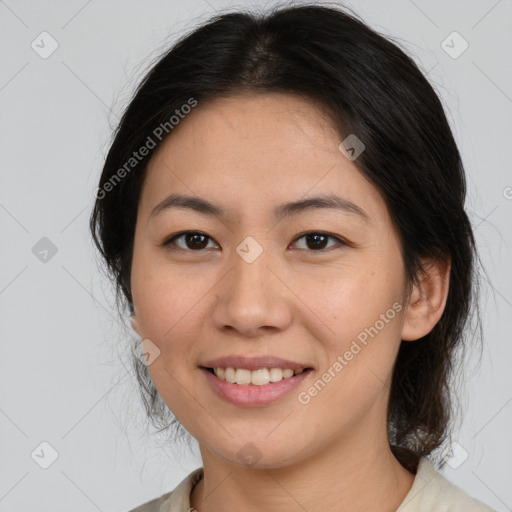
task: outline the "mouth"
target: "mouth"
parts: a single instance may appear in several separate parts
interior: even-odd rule
[[[294,389],[314,372],[315,368],[308,363],[302,363],[268,355],[256,356],[247,356],[232,355],[201,362],[199,368],[203,374],[209,387],[221,399],[237,406],[248,407],[262,407],[291,394]]]
[[[294,369],[290,368],[268,367],[264,367],[252,370],[247,368],[223,367],[206,367],[202,366],[201,368],[207,371],[222,381],[240,386],[246,386],[250,385],[257,386],[264,386],[269,385],[290,379],[305,372],[307,373],[314,369],[310,367],[298,368]]]
[[[238,407],[263,407],[290,395],[295,388],[311,375],[314,370],[310,367],[294,370],[288,369],[292,375],[286,377],[276,371],[271,372],[277,368],[263,368],[252,370],[241,368],[203,367],[199,369],[203,373],[206,382],[214,393],[222,400]],[[276,381],[270,382],[271,375]],[[226,379],[232,380],[235,382],[230,382]]]

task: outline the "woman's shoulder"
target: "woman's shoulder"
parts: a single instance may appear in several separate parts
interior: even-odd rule
[[[495,512],[494,510],[480,501],[470,496],[461,489],[452,483],[436,470],[431,460],[423,456],[420,460],[413,484],[409,492],[396,512],[414,512],[418,511],[425,512]]]
[[[190,494],[192,489],[195,485],[203,476],[203,467],[196,469],[184,478],[177,486],[174,490],[164,494],[129,511],[130,512],[189,512],[190,506]]]

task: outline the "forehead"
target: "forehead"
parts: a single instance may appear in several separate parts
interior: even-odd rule
[[[184,117],[160,147],[156,154],[171,153],[181,161],[183,158],[199,160],[214,155],[222,162],[238,162],[242,154],[260,162],[273,159],[292,162],[303,156],[304,149],[327,152],[339,156],[338,146],[340,137],[323,109],[310,101],[297,96],[280,93],[267,93],[254,95],[237,95],[211,100],[198,104],[191,113]],[[245,166],[251,162],[244,161]]]
[[[160,146],[149,163],[141,202],[147,216],[155,204],[171,192],[178,192],[204,197],[214,198],[235,208],[256,209],[313,195],[335,193],[361,205],[372,217],[380,215],[385,206],[380,193],[338,149],[342,139],[324,110],[315,103],[296,96],[278,93],[221,98],[200,104],[173,129],[171,134]]]

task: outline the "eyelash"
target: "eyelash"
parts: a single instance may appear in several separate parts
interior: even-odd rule
[[[174,241],[188,234],[200,235],[212,240],[214,240],[203,232],[191,230],[192,231],[184,231],[171,236],[165,240],[161,245],[175,251],[196,252],[204,251],[206,248],[196,250],[187,248],[176,247]],[[293,243],[295,243],[299,240],[309,235],[321,235],[325,237],[337,240],[340,246],[350,246],[351,244],[347,241],[337,236],[321,231],[311,231],[303,233],[294,239]],[[306,249],[300,249],[310,252],[325,252],[333,246],[316,250]],[[175,246],[171,247],[171,245]]]

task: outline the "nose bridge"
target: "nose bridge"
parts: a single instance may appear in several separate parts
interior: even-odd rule
[[[231,262],[233,266],[231,282],[230,286],[231,290],[230,295],[232,299],[239,298],[249,300],[251,297],[253,301],[263,301],[267,298],[267,293],[272,285],[270,282],[272,275],[268,267],[271,262],[271,257],[269,244],[260,243],[254,238],[249,236],[244,239],[236,248],[232,255]]]
[[[247,237],[236,248],[230,256],[229,266],[231,270],[225,280],[217,294],[220,300],[217,304],[214,316],[217,327],[224,327],[228,325],[243,333],[248,334],[262,327],[276,327],[282,329],[290,319],[289,307],[286,302],[285,291],[283,286],[270,269],[274,266],[271,250],[251,237]]]

